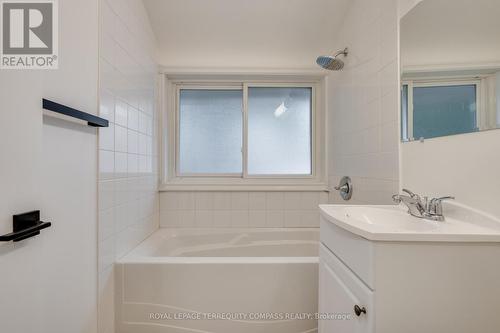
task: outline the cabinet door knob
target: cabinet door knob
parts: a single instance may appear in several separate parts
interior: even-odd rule
[[[365,307],[361,307],[357,305],[354,306],[354,311],[356,315],[357,316],[359,317],[362,313],[366,314],[366,309]]]

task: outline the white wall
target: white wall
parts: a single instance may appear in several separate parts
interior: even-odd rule
[[[317,206],[328,202],[327,192],[162,192],[160,196],[160,223],[162,227],[281,227],[319,227],[319,212]]]
[[[159,210],[157,185],[158,181],[157,133],[158,115],[156,111],[155,92],[157,69],[155,62],[155,40],[142,1],[138,0],[100,0],[100,92],[100,115],[110,120],[110,127],[100,131],[99,142],[99,234],[98,257],[99,285],[99,333],[107,333],[114,332],[114,284],[113,263],[158,228]]]
[[[41,99],[45,97],[97,115],[98,33],[98,0],[59,0],[59,70],[0,70],[0,234],[12,232],[12,215],[40,208],[43,220],[52,222],[53,226],[42,231],[40,235],[19,243],[0,243],[0,331],[12,333],[67,332],[97,332],[96,316],[97,268],[96,250],[97,238],[97,210],[96,205],[97,183],[97,129],[47,116],[42,118]]]
[[[336,31],[343,19],[344,13],[351,0],[316,0],[312,1],[296,0],[254,0],[250,1],[218,0],[203,1],[197,0],[164,1],[144,0],[156,35],[159,42],[161,65],[174,68],[213,68],[225,69],[229,68],[242,69],[312,68],[317,69],[315,62],[316,57],[321,54],[329,54],[333,51],[331,43],[331,32]]]
[[[428,0],[420,3],[402,18],[401,32],[401,62],[404,72],[411,71],[422,71],[432,69],[480,69],[497,68],[500,57],[500,46],[497,33],[500,29],[500,22],[498,18],[500,11],[500,2],[493,0],[460,1],[448,0]],[[457,18],[467,17],[466,22]]]
[[[350,53],[345,60],[346,66],[342,71],[332,72],[329,78],[328,122],[329,168],[329,184],[331,191],[330,201],[337,203],[368,204],[382,204],[391,203],[391,195],[398,191],[399,168],[398,135],[399,131],[398,116],[398,98],[399,93],[398,74],[398,5],[396,0],[355,0],[352,4],[346,16],[342,27],[333,38],[338,40],[334,46],[335,50],[349,47]],[[339,181],[342,176],[351,176],[354,189],[352,200],[344,202],[333,188]]]
[[[403,17],[407,13],[414,7],[423,0],[398,0],[398,4],[399,10],[398,9],[399,17]]]
[[[401,144],[402,162],[402,178],[401,185],[416,192],[431,196],[442,196],[451,195],[455,196],[457,201],[467,204],[500,217],[500,207],[499,203],[500,193],[500,179],[498,175],[500,168],[500,155],[499,151],[500,131],[493,130],[484,132],[438,138],[427,140],[423,143],[415,142]]]

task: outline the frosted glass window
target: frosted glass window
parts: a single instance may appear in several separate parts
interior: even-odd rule
[[[457,85],[455,86],[446,86],[418,87],[413,89],[413,136],[416,138],[431,138],[463,133],[473,132],[477,131],[476,102],[476,85]]]
[[[312,88],[287,88],[249,87],[248,92],[248,174],[253,175],[311,175],[311,160],[312,143],[311,136],[311,110]]]
[[[408,129],[408,85],[403,85],[401,92],[401,137],[403,141],[407,141],[409,140]]]
[[[242,90],[190,90],[182,89],[180,93],[179,110],[179,170],[181,174],[242,174]]]

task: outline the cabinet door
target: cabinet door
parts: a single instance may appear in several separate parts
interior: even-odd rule
[[[320,261],[319,274],[320,278],[319,291],[319,333],[364,333],[373,332],[373,320],[374,316],[373,301],[373,292],[340,261],[327,248],[322,245],[320,251]],[[354,308],[356,305],[366,310],[366,314],[361,312],[359,316],[355,313]],[[327,318],[321,318],[321,316],[330,316]]]

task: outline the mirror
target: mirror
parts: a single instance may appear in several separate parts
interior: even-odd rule
[[[401,76],[401,141],[419,140],[500,128],[500,0],[424,0],[419,3],[400,20]]]

